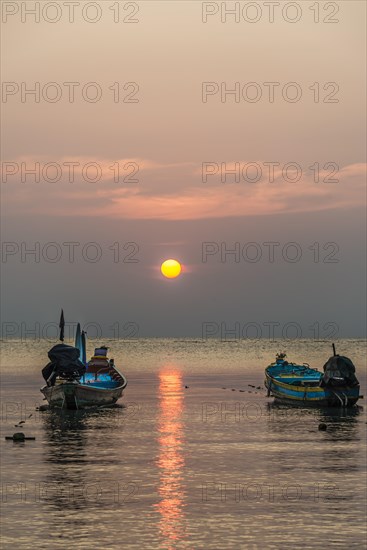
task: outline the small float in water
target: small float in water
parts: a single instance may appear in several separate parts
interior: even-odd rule
[[[107,354],[108,347],[102,346],[95,349],[94,355],[88,363],[86,359],[86,334],[80,330],[80,324],[78,323],[75,342],[75,346],[64,345],[64,319],[62,311],[60,322],[60,339],[62,343],[54,346],[48,353],[50,361],[42,371],[46,384],[40,389],[51,407],[74,410],[114,405],[122,396],[124,389],[127,385],[127,380],[116,367],[113,359],[108,359]]]
[[[323,373],[305,363],[301,365],[287,361],[285,352],[277,354],[276,361],[265,369],[265,385],[268,390],[268,396],[273,396],[278,400],[293,404],[325,406],[336,406],[345,407],[355,405],[360,397],[360,386],[355,374],[355,368],[351,360],[344,356],[337,355],[333,344],[334,355],[328,359],[323,368]]]

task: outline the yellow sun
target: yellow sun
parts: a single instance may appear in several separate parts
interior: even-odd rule
[[[169,260],[164,261],[161,266],[161,271],[163,275],[167,278],[175,278],[179,276],[182,270],[181,265],[177,260],[171,259],[167,259]]]

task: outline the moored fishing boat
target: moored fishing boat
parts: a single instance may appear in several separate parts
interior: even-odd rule
[[[361,397],[359,383],[355,375],[355,368],[351,360],[347,357],[336,355],[333,344],[334,355],[324,364],[323,372],[311,367],[306,363],[302,364],[290,363],[286,360],[286,353],[277,354],[276,361],[265,369],[265,385],[268,390],[268,396],[272,396],[279,400],[293,404],[302,404],[322,406],[337,406],[344,407],[354,405]]]
[[[86,361],[86,337],[84,331],[80,331],[80,325],[78,324],[74,347],[63,344],[64,336],[63,312],[60,321],[60,339],[62,343],[54,346],[48,353],[50,361],[42,371],[46,384],[40,390],[44,395],[50,406],[68,409],[83,409],[91,407],[111,406],[123,395],[123,391],[127,384],[127,380],[119,371],[114,364],[114,360],[107,357],[107,347],[103,346],[96,348],[93,356],[89,362]]]

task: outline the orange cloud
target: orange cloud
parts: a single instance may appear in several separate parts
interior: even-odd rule
[[[140,182],[134,185],[122,185],[114,183],[109,176],[108,181],[91,184],[80,182],[80,173],[76,173],[78,180],[74,184],[20,183],[16,185],[4,184],[5,190],[8,190],[8,206],[17,210],[42,213],[46,210],[48,214],[60,216],[74,216],[113,217],[131,219],[185,220],[278,214],[352,208],[363,204],[365,197],[365,184],[366,164],[360,163],[342,167],[336,176],[338,183],[323,182],[324,178],[330,175],[330,170],[321,171],[319,184],[314,182],[313,173],[306,172],[298,182],[291,183],[282,178],[281,170],[274,170],[275,179],[271,184],[265,176],[256,183],[242,181],[238,183],[221,183],[219,177],[202,182],[199,176],[201,169],[194,162],[164,164],[142,159],[120,159],[119,163],[134,162],[140,165]],[[97,162],[106,169],[115,161],[103,159],[75,158],[70,159],[83,165],[88,162]],[[59,159],[60,164],[66,159]]]

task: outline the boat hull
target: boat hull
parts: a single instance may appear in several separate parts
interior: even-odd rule
[[[336,406],[343,407],[355,405],[360,397],[359,392],[359,386],[353,387],[337,387],[329,388],[317,386],[307,386],[291,384],[277,380],[275,377],[271,376],[266,368],[266,373],[265,386],[267,387],[269,396],[272,395],[277,400],[292,404],[323,406]]]
[[[118,399],[122,397],[124,386],[120,386],[115,388],[98,388],[75,381],[73,382],[63,382],[54,386],[44,386],[41,390],[51,407],[75,410],[93,407],[110,406],[117,402]]]

